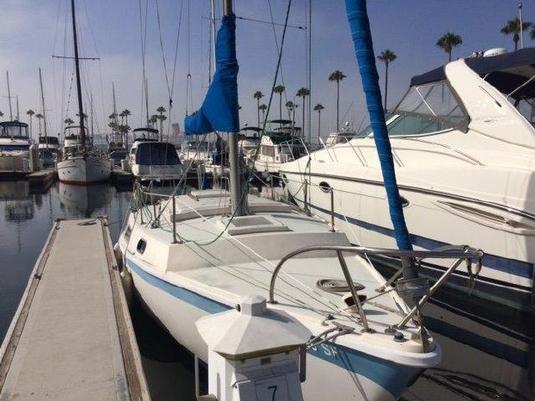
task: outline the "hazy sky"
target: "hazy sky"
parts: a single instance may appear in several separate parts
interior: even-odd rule
[[[368,2],[376,53],[386,48],[396,51],[398,58],[391,66],[389,104],[394,105],[406,89],[411,76],[421,73],[443,63],[448,56],[434,45],[438,37],[448,30],[463,36],[463,45],[454,50],[454,57],[466,56],[474,51],[497,47],[513,48],[512,38],[499,33],[503,23],[517,14],[517,0],[372,0]],[[21,120],[25,120],[27,109],[41,110],[39,94],[38,67],[42,66],[45,83],[45,98],[50,132],[58,132],[65,117],[75,118],[77,110],[72,61],[51,58],[52,54],[71,56],[73,52],[69,0],[0,0],[2,13],[0,29],[0,110],[9,116],[5,71],[10,71],[12,96],[19,97]],[[111,85],[115,82],[118,111],[128,108],[133,113],[129,124],[134,127],[142,124],[140,25],[139,0],[77,0],[82,57],[100,57],[101,61],[83,61],[85,101],[89,106],[89,92],[93,94],[96,120],[101,131],[105,129],[112,106]],[[171,80],[180,11],[182,6],[182,17],[171,120],[182,125],[186,100],[186,76],[190,65],[193,93],[192,103],[195,110],[199,105],[206,89],[208,74],[209,35],[208,24],[209,0],[148,0],[147,49],[146,59],[151,115],[159,105],[167,106],[169,99],[162,60],[156,11],[159,3],[162,36],[169,76]],[[341,116],[358,126],[365,117],[364,103],[347,21],[343,0],[312,0],[313,15],[312,30],[313,39],[312,104],[323,103],[322,130],[324,135],[335,127],[335,85],[326,79],[333,70],[340,69],[349,77],[342,84]],[[273,29],[269,24],[238,20],[237,37],[239,72],[240,118],[242,124],[256,125],[256,103],[251,96],[255,90],[260,90],[267,96],[262,100],[267,103],[277,57]],[[283,59],[283,73],[288,99],[300,103],[294,96],[297,90],[305,84],[305,34],[303,30],[289,28]],[[235,0],[235,13],[239,16],[268,21],[270,17],[268,5],[271,1],[275,22],[283,22],[288,0]],[[305,0],[293,0],[290,24],[305,25]],[[535,2],[525,0],[524,5],[524,20],[535,21]],[[274,97],[272,117],[278,119],[278,98]],[[188,20],[190,24],[190,41],[191,55],[188,61]],[[526,33],[525,47],[535,45]],[[218,15],[222,0],[216,0]],[[191,17],[187,17],[188,1],[191,9]],[[313,118],[315,135],[317,114]],[[283,28],[276,27],[279,38]],[[384,71],[383,65],[379,65],[381,77]],[[147,0],[141,0],[143,11]]]

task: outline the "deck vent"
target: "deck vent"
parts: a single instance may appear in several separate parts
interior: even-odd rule
[[[316,286],[320,289],[330,293],[345,292],[351,291],[345,280],[325,279],[321,279],[317,281]],[[365,286],[357,282],[353,282],[356,291],[364,290]]]

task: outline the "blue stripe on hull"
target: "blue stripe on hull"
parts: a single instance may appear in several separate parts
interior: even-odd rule
[[[533,277],[533,264],[528,262],[518,260],[489,254],[485,254],[484,259],[484,263],[485,267],[517,276],[532,279]],[[349,222],[364,229],[376,232],[389,237],[394,238],[394,230],[381,226],[335,212],[334,215],[340,220]],[[418,235],[410,234],[412,244],[422,248],[430,250],[444,246],[451,245],[447,243]],[[308,206],[326,214],[330,215],[331,211],[325,209],[313,204],[308,204]],[[304,201],[294,197],[299,203]]]
[[[396,400],[407,387],[422,373],[422,369],[401,365],[330,342],[326,342],[309,350],[308,354],[349,371],[366,377],[393,395]],[[231,307],[186,289],[174,285],[149,273],[130,259],[126,258],[126,266],[133,271],[142,279],[151,285],[171,295],[176,298],[204,311],[213,314],[230,310]]]

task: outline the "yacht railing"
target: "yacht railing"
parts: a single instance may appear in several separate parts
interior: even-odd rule
[[[269,302],[275,304],[275,286],[278,275],[285,263],[292,258],[305,253],[316,251],[332,251],[336,252],[340,266],[356,307],[359,318],[365,331],[370,331],[365,313],[361,305],[367,301],[361,301],[344,258],[344,253],[349,253],[364,257],[372,255],[400,258],[404,257],[413,259],[418,266],[425,259],[455,259],[455,261],[433,285],[425,291],[425,293],[403,317],[400,322],[389,329],[402,329],[423,306],[436,291],[463,262],[467,264],[467,269],[472,275],[472,263],[477,265],[475,276],[480,271],[484,254],[482,250],[477,249],[466,246],[456,246],[446,247],[431,251],[411,251],[377,248],[345,246],[325,246],[310,246],[293,251],[282,258],[275,268],[272,274],[269,291]],[[404,283],[398,280],[399,285]]]

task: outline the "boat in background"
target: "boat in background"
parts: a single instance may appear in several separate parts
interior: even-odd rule
[[[138,128],[134,130],[134,142],[130,150],[129,157],[129,165],[132,173],[136,179],[144,183],[151,182],[170,182],[179,181],[185,173],[185,169],[178,156],[177,150],[173,144],[166,142],[162,142],[158,140],[158,130],[151,128]]]
[[[59,138],[55,136],[40,136],[38,140],[39,141],[38,145],[39,157],[41,161],[43,167],[53,166],[60,157],[61,149],[59,142]]]
[[[473,284],[470,266],[460,269],[448,283],[455,288],[511,307],[531,310],[534,303],[535,223],[535,116],[532,105],[535,98],[535,48],[526,48],[513,53],[491,52],[492,56],[461,59],[413,78],[408,91],[390,115],[387,122],[403,205],[413,244],[420,249],[431,249],[456,243],[469,243],[486,251],[483,268]],[[383,190],[383,183],[371,128],[367,128],[357,138],[314,152],[308,157],[290,162],[280,168],[289,193],[299,205],[326,219],[336,218],[336,227],[347,233],[352,243],[380,247],[391,247],[394,243],[393,233]],[[421,267],[422,273],[435,279],[447,269],[446,263],[425,263]],[[398,261],[389,259],[380,261],[396,267]]]
[[[293,121],[289,120],[271,120],[268,124],[266,130],[262,134],[260,142],[260,149],[253,157],[248,159],[249,164],[254,166],[255,170],[262,173],[277,175],[281,167],[284,163],[298,159],[306,154],[307,150],[301,136],[301,128],[293,126]]]
[[[64,149],[62,160],[57,163],[58,176],[60,181],[65,183],[81,185],[85,185],[104,182],[108,181],[111,175],[111,163],[106,154],[94,147],[87,134],[85,126],[85,117],[83,106],[83,101],[80,72],[76,23],[76,16],[74,0],[72,0],[71,5],[75,67],[75,72],[77,91],[79,124],[78,131],[64,136],[65,140]],[[76,127],[69,127],[70,130],[76,130]]]
[[[33,164],[37,164],[37,160],[33,161],[31,150],[32,144],[29,136],[27,123],[16,121],[8,121],[0,122],[0,174],[12,177],[23,176],[37,169]]]

